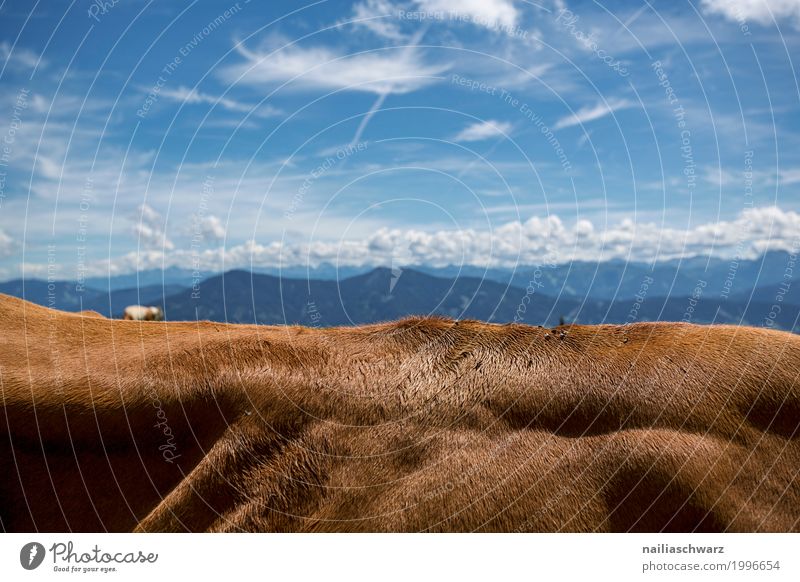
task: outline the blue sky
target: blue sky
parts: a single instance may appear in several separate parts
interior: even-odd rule
[[[0,21],[0,278],[56,275],[63,278],[122,273],[144,268],[179,266],[209,272],[232,267],[294,265],[465,264],[507,266],[586,259],[660,260],[691,256],[756,256],[768,248],[795,249],[800,245],[800,90],[793,56],[800,54],[800,3],[796,0],[661,2],[529,2],[506,0],[368,0],[360,2],[200,2],[186,3],[123,1],[56,3],[2,2]]]

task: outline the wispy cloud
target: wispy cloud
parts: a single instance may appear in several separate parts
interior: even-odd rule
[[[784,185],[787,185],[800,183],[800,168],[795,168],[791,169],[784,169],[779,171],[780,182]]]
[[[705,22],[690,11],[669,11],[653,8],[632,6],[624,8],[622,4],[616,14],[619,19],[623,21],[624,27],[615,19],[610,19],[606,13],[591,10],[588,4],[574,4],[569,10],[578,20],[574,21],[563,18],[557,24],[560,37],[568,40],[583,53],[600,62],[602,58],[612,57],[611,63],[618,59],[627,65],[635,61],[643,47],[647,50],[654,50],[660,47],[674,47],[676,40],[685,45],[703,44],[709,41],[709,34]],[[718,42],[726,40],[725,30],[714,29],[714,35]],[[550,42],[559,43],[557,37]],[[600,50],[602,57],[597,56]]]
[[[554,129],[561,129],[590,122],[599,119],[619,110],[635,106],[635,103],[626,99],[612,99],[600,102],[595,105],[582,108],[575,112],[558,120],[554,126]]]
[[[387,0],[367,0],[354,5],[352,15],[347,19],[354,28],[362,28],[382,38],[394,41],[403,41],[407,37],[401,30],[397,20],[397,14],[398,8],[391,2]]]
[[[747,181],[751,181],[756,188],[771,188],[777,185],[787,186],[800,183],[800,168],[781,168],[776,172],[774,168],[758,170],[753,169],[747,170],[740,168],[736,169],[717,166],[711,166],[703,169],[699,174],[705,182],[715,187],[740,187]]]
[[[352,14],[346,21],[354,27],[366,30],[381,38],[392,41],[406,41],[410,35],[402,31],[403,13],[425,14],[424,22],[437,21],[441,23],[452,23],[461,22],[487,28],[496,32],[505,30],[510,32],[519,22],[519,13],[511,0],[414,0],[412,5],[401,2],[396,3],[389,0],[366,0],[355,5]],[[424,18],[418,17],[409,20],[416,25]]]
[[[183,86],[180,86],[175,89],[162,89],[159,95],[164,98],[178,102],[192,104],[204,104],[217,105],[230,111],[241,112],[251,112],[260,117],[268,117],[282,114],[282,111],[269,105],[255,105],[238,101],[229,97],[217,96],[200,92],[194,89]]]
[[[518,11],[510,0],[414,0],[421,11],[432,13],[443,13],[447,16],[464,18],[471,22],[491,28],[501,27],[513,27],[518,21]]]
[[[378,94],[401,94],[417,90],[436,81],[435,77],[443,73],[450,67],[446,64],[431,64],[424,61],[420,51],[388,49],[351,54],[344,53],[320,46],[308,48],[289,46],[272,51],[264,50],[252,51],[240,43],[236,50],[245,58],[244,62],[230,66],[223,70],[222,75],[227,82],[259,85],[290,82],[289,87],[320,90],[347,89]]]
[[[0,228],[0,257],[6,257],[11,255],[14,249],[13,239],[8,235]]]
[[[488,120],[472,124],[462,130],[452,138],[455,142],[474,141],[479,141],[509,134],[512,128],[512,124],[508,122],[504,122],[492,120]]]
[[[43,67],[47,66],[47,62],[43,59],[40,60],[40,55],[28,49],[17,46],[12,47],[7,41],[0,42],[0,59],[6,61],[6,66],[21,69],[32,69],[36,67]]]
[[[388,95],[393,91],[390,89],[379,94],[375,101],[368,112],[362,119],[350,143],[352,146],[360,141],[363,134],[372,118],[375,114],[382,106]],[[428,30],[428,25],[426,24],[417,30],[412,38],[408,41],[408,45],[402,48],[402,54],[405,59],[413,56],[413,52]]]

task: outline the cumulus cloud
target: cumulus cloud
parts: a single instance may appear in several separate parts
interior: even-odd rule
[[[290,87],[323,90],[347,89],[384,95],[408,93],[433,83],[435,77],[450,68],[445,64],[429,64],[422,59],[420,51],[407,49],[387,50],[350,54],[335,51],[321,46],[308,48],[289,46],[272,51],[268,50],[253,51],[239,43],[236,50],[245,58],[244,62],[224,68],[221,75],[229,83],[239,82],[256,85],[290,82]]]
[[[458,142],[469,141],[479,141],[494,137],[497,137],[509,134],[512,127],[511,123],[492,120],[485,120],[487,121],[477,122],[472,124],[463,129],[451,139]]]
[[[734,22],[743,22],[751,21],[766,25],[784,18],[791,18],[796,26],[800,25],[800,0],[702,0],[702,6],[705,12],[720,15]]]
[[[560,129],[590,122],[611,114],[618,110],[633,107],[635,103],[626,99],[609,99],[611,100],[602,101],[593,106],[584,107],[573,113],[558,120],[554,126],[554,129]]]
[[[414,0],[421,11],[432,13],[443,13],[467,19],[472,22],[491,28],[502,27],[512,28],[518,21],[518,12],[511,0]]]
[[[193,230],[195,234],[198,234],[208,241],[218,241],[224,239],[226,234],[226,230],[222,222],[217,216],[211,215],[205,216],[195,216],[193,220]]]
[[[159,249],[170,250],[174,249],[174,244],[167,238],[164,228],[164,222],[161,215],[151,207],[146,204],[142,204],[138,209],[138,213],[131,216],[133,223],[133,233],[137,238],[140,244],[147,249]]]
[[[491,267],[509,267],[538,264],[545,262],[566,263],[576,260],[594,260],[629,259],[635,261],[667,260],[708,254],[713,251],[717,257],[755,258],[769,250],[797,251],[800,246],[800,214],[775,207],[747,209],[732,220],[701,224],[687,230],[664,227],[654,223],[637,223],[627,218],[604,229],[584,218],[570,225],[555,215],[505,223],[492,230],[464,229],[427,232],[413,229],[379,229],[364,239],[337,242],[321,241],[299,244],[283,244],[279,241],[261,242],[250,240],[242,244],[204,249],[200,253],[187,249],[164,250],[151,248],[96,263],[90,267],[91,274],[119,274],[136,270],[169,266],[188,267],[197,261],[206,272],[235,268],[317,265],[326,262],[342,266],[415,265],[445,266],[466,264]]]

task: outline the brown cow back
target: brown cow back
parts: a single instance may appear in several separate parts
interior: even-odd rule
[[[787,333],[744,327],[660,323],[619,326],[566,326],[552,329],[423,318],[352,328],[330,329],[110,320],[57,312],[0,295],[0,370],[5,428],[0,433],[0,470],[9,477],[0,483],[0,518],[6,531],[654,531],[797,531],[800,518],[800,386],[800,338]]]

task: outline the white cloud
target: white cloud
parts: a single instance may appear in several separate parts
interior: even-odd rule
[[[197,216],[193,217],[193,228],[194,232],[200,234],[205,240],[218,241],[224,239],[226,232],[226,230],[221,220],[216,215],[208,215],[206,216]]]
[[[147,249],[158,249],[173,250],[174,244],[165,236],[164,223],[162,216],[155,210],[146,204],[139,205],[137,214],[130,216],[134,222],[133,227],[133,233],[138,239],[140,244]]]
[[[397,264],[441,266],[465,264],[495,267],[510,267],[535,264],[545,257],[559,263],[582,260],[628,259],[638,261],[664,260],[712,253],[720,257],[756,258],[768,250],[796,251],[797,235],[800,230],[800,214],[775,207],[747,209],[732,220],[701,224],[687,230],[664,227],[654,223],[636,223],[628,218],[604,228],[585,219],[568,226],[556,215],[532,217],[524,222],[512,221],[490,230],[471,229],[427,231],[380,228],[364,238],[336,242],[320,241],[292,244],[275,241],[263,244],[253,240],[226,248],[220,247],[205,249],[198,255],[186,248],[170,252],[148,249],[95,263],[89,267],[89,275],[119,274],[137,270],[167,266],[190,267],[197,259],[205,272],[236,268],[316,265],[327,262],[341,266],[360,266]],[[34,273],[37,265],[27,265],[28,273]]]
[[[127,156],[124,147],[117,148],[110,140],[103,140],[104,126],[113,102],[102,99],[88,99],[66,92],[53,96],[31,91],[22,101],[27,108],[15,132],[10,166],[13,171],[25,173],[31,177],[30,192],[34,199],[63,199],[64,192],[80,194],[84,189],[89,174],[99,191],[114,192],[127,186],[132,176],[121,166],[123,161],[127,167],[151,161],[155,152],[130,151]],[[131,186],[141,193],[147,177]],[[9,92],[3,97],[20,100],[23,93],[12,96]],[[102,147],[96,159],[92,155],[102,140]],[[15,180],[19,190],[21,180]]]
[[[14,249],[14,244],[12,238],[3,231],[3,229],[0,229],[0,257],[6,257],[11,255]]]
[[[780,178],[780,183],[784,185],[788,185],[793,184],[800,183],[800,168],[793,168],[795,169],[780,170],[779,174]]]
[[[576,112],[564,117],[556,122],[553,129],[561,129],[581,124],[590,122],[608,115],[618,110],[635,106],[635,103],[626,99],[611,99],[609,100],[600,102],[593,106],[585,107],[580,109]]]
[[[42,177],[51,180],[57,180],[61,175],[63,171],[62,165],[44,154],[38,156],[36,162],[36,166],[39,173]]]
[[[502,27],[512,27],[516,25],[518,18],[518,11],[510,0],[414,0],[421,11],[432,13],[444,13],[467,19],[471,22],[491,28]]]
[[[485,139],[507,135],[512,130],[512,123],[488,120],[487,121],[477,122],[463,129],[456,135],[452,139],[457,142],[470,141],[480,141]]]
[[[212,95],[200,92],[194,89],[182,86],[175,89],[161,89],[159,96],[171,100],[183,103],[194,104],[201,104],[201,103],[220,106],[227,110],[239,112],[251,112],[260,117],[265,117],[279,115],[283,112],[269,105],[255,105],[241,102],[231,98]]]
[[[354,5],[352,16],[348,19],[355,28],[363,28],[382,38],[397,41],[404,40],[407,36],[402,33],[397,22],[397,7],[387,0],[367,0]]]
[[[44,68],[47,64],[44,59],[40,59],[40,55],[30,50],[16,46],[12,47],[7,41],[0,42],[0,59],[6,61],[6,65],[12,67],[20,69],[32,69],[38,66]]]
[[[619,60],[626,66],[641,55],[641,49],[654,50],[660,47],[674,47],[677,41],[684,45],[701,44],[709,41],[709,33],[702,18],[698,18],[692,10],[676,11],[661,10],[656,6],[649,8],[647,4],[630,2],[621,4],[615,15],[631,29],[629,33],[615,18],[611,18],[603,11],[596,11],[575,3],[569,10],[573,17],[566,16],[555,23],[555,30],[562,39],[550,38],[550,42],[560,44],[567,40],[597,63],[602,63],[601,57],[613,63]],[[724,32],[730,32],[730,38],[734,38],[736,31],[714,30],[714,36],[719,43],[729,39]],[[557,19],[560,9],[554,12],[553,20]],[[699,55],[693,54],[693,61]],[[574,16],[579,20],[573,21]]]
[[[424,63],[418,50],[401,49],[397,50],[383,50],[350,55],[333,51],[324,47],[305,48],[290,46],[270,52],[252,51],[240,44],[236,48],[246,61],[223,69],[222,76],[228,82],[239,82],[255,85],[289,82],[291,87],[328,90],[347,89],[378,94],[407,93],[428,85],[436,81],[432,78],[448,70],[449,65]]]
[[[707,13],[718,14],[732,21],[742,23],[753,21],[763,25],[769,24],[783,18],[792,18],[795,25],[800,25],[800,0],[702,0],[702,6]]]
[[[737,187],[744,184],[747,180],[751,180],[754,187],[767,187],[771,188],[779,184],[785,186],[800,183],[800,168],[779,169],[777,173],[773,170],[750,170],[725,168],[717,166],[702,168],[700,174],[701,178],[708,183],[715,187],[727,187],[732,186]]]

